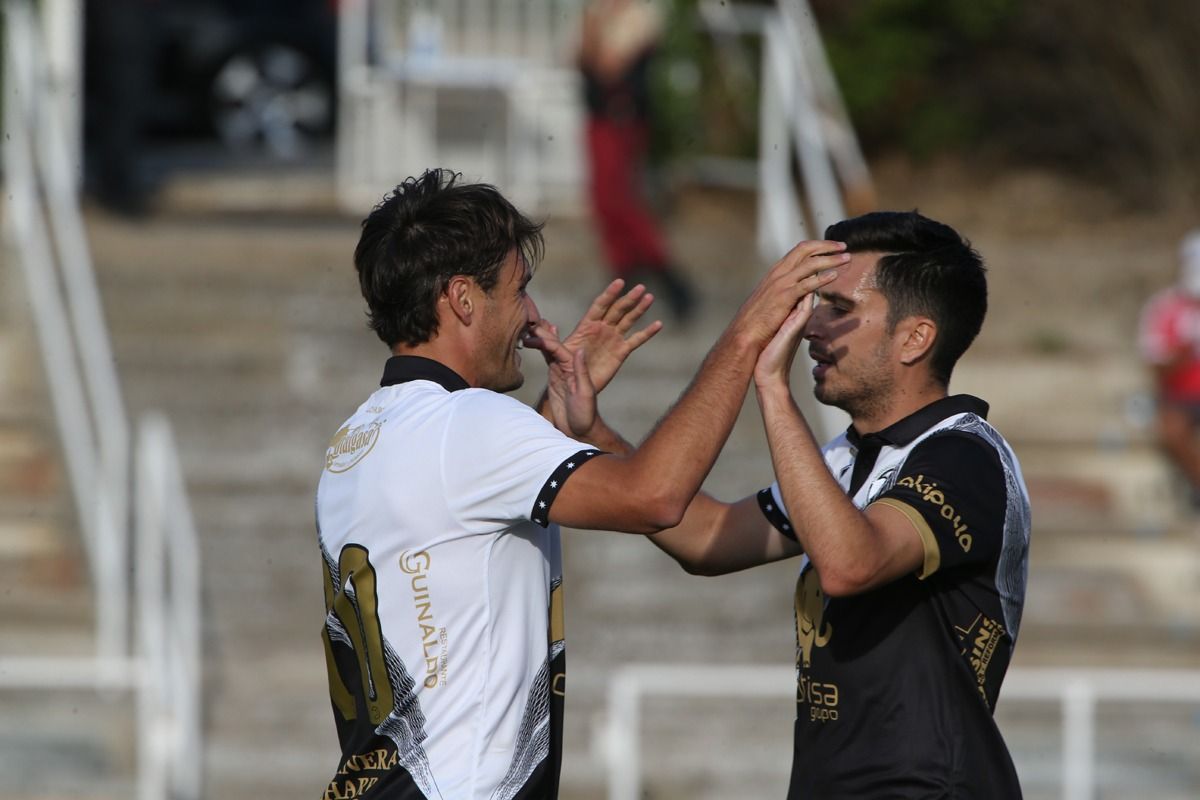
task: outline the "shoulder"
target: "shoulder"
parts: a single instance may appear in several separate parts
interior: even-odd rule
[[[452,392],[449,399],[454,408],[456,419],[460,421],[464,417],[481,420],[508,420],[521,421],[536,425],[541,424],[552,427],[548,421],[529,406],[513,397],[486,389],[473,388]]]
[[[581,447],[585,446],[560,431],[536,410],[511,396],[484,389],[467,389],[454,392],[452,396],[453,410],[448,423],[450,427],[449,436],[461,444],[481,446],[488,441],[495,442],[498,447],[516,447],[518,442],[522,442],[522,448],[570,442]]]
[[[1002,463],[997,441],[986,434],[992,434],[996,440],[1003,441],[998,433],[976,416],[973,420],[963,420],[968,423],[979,421],[977,425],[956,426],[935,431],[914,446],[906,459],[907,464],[920,463],[936,467],[947,472],[988,473],[1002,476]]]

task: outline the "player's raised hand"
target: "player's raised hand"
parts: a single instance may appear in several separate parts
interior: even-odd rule
[[[775,335],[763,350],[757,360],[754,375],[756,384],[761,386],[770,381],[781,381],[786,385],[788,381],[793,362],[807,324],[815,309],[817,298],[815,293],[810,293],[802,298],[788,315]]]
[[[844,243],[824,240],[812,240],[799,243],[771,268],[746,300],[730,325],[729,333],[744,336],[760,350],[770,342],[802,297],[814,292],[837,277],[836,269],[851,260]]]
[[[586,351],[582,348],[573,351],[569,350],[559,341],[557,328],[544,320],[534,327],[533,334],[548,363],[547,387],[539,404],[541,413],[545,416],[561,431],[571,436],[584,437],[590,432],[597,418],[596,393],[587,365]]]
[[[584,316],[562,343],[571,353],[583,349],[586,355],[587,366],[595,391],[599,392],[610,382],[628,356],[662,329],[663,323],[657,319],[639,330],[632,330],[655,300],[641,283],[622,294],[624,283],[623,279],[615,279],[595,298]]]

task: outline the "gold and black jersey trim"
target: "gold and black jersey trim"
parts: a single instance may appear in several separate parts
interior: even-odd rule
[[[924,559],[922,569],[917,575],[919,579],[924,579],[935,573],[940,567],[941,556],[937,539],[928,523],[915,508],[897,499],[884,497],[876,501],[870,505],[885,505],[898,511],[906,517],[922,541],[924,552]]]

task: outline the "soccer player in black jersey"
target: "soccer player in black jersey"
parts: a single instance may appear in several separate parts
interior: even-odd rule
[[[679,526],[650,538],[691,572],[713,576],[795,556],[802,556],[795,595],[797,706],[789,800],[854,798],[1020,798],[1016,771],[992,715],[1019,630],[1027,573],[1031,510],[1019,465],[1009,445],[986,421],[987,404],[974,396],[949,394],[950,372],[981,329],[988,299],[980,255],[952,228],[912,212],[875,212],[830,226],[825,239],[845,243],[852,259],[815,298],[805,297],[756,361],[754,380],[776,477],[775,485],[731,505],[699,494]],[[816,398],[849,412],[851,427],[822,448],[791,395],[788,376],[801,339],[808,340]]]

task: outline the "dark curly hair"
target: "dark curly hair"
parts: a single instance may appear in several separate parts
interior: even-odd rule
[[[986,271],[980,256],[965,239],[951,227],[913,212],[879,211],[842,221],[826,228],[825,239],[846,242],[848,252],[877,252],[883,254],[876,268],[876,284],[889,303],[888,327],[893,330],[900,321],[914,315],[928,316],[936,323],[938,333],[931,355],[932,375],[944,385],[948,385],[953,367],[980,331],[987,309]]]
[[[453,275],[471,276],[485,292],[491,293],[506,257],[515,249],[532,271],[543,255],[542,225],[523,216],[493,185],[460,182],[462,175],[443,169],[431,169],[400,184],[377,205],[362,223],[362,232],[353,256],[362,294],[368,305],[369,326],[389,348],[398,344],[415,345],[431,340],[437,332],[437,301]]]

